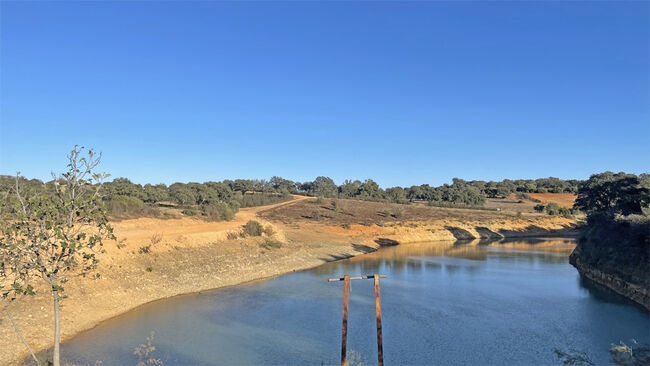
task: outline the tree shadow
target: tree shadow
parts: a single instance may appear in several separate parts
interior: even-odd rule
[[[574,237],[578,235],[577,225],[573,224],[565,224],[559,229],[549,229],[541,227],[534,225],[530,225],[524,228],[517,230],[507,230],[503,229],[499,230],[499,234],[505,237],[517,237],[536,236],[540,237],[551,236],[561,236]]]
[[[473,234],[466,230],[461,228],[450,226],[445,226],[445,229],[451,232],[455,239],[460,240],[469,240],[476,239],[476,238]]]
[[[369,246],[361,244],[352,244],[352,248],[356,251],[366,253],[372,252],[377,250],[376,248]]]
[[[500,234],[491,230],[486,227],[476,227],[475,229],[479,235],[480,240],[481,239],[500,239],[504,236]]]
[[[375,240],[376,243],[383,247],[384,246],[392,246],[399,245],[399,242],[395,240],[387,238],[379,238]]]

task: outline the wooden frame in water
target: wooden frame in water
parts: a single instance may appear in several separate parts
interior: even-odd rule
[[[350,280],[374,279],[375,306],[376,310],[377,334],[378,358],[378,365],[383,366],[383,351],[382,328],[382,323],[380,297],[380,278],[386,278],[386,275],[375,274],[372,276],[352,276],[346,275],[342,278],[332,278],[327,280],[330,282],[344,281],[343,307],[342,322],[341,355],[341,366],[345,366],[346,361],[347,343],[347,330],[348,308],[349,290]]]

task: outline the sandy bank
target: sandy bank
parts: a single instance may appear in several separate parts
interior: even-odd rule
[[[118,240],[107,244],[98,269],[102,279],[78,278],[68,282],[62,312],[62,334],[64,340],[105,320],[152,301],[182,294],[228,286],[316,266],[328,261],[372,251],[381,242],[410,242],[440,240],[548,235],[565,235],[575,223],[569,219],[537,215],[520,217],[498,216],[476,220],[461,220],[453,217],[415,222],[385,223],[366,225],[334,226],[316,222],[302,222],[284,223],[259,217],[262,211],[300,202],[291,201],[265,207],[242,209],[233,221],[212,223],[187,218],[167,220],[141,218],[113,223]],[[52,319],[51,300],[46,288],[38,288],[37,296],[20,298],[10,305],[10,310],[34,349],[41,350],[51,347]],[[0,365],[11,365],[21,363],[27,353],[2,313],[3,321],[0,325]],[[248,219],[255,219],[272,228],[274,233],[271,237],[228,239],[230,233],[236,233]],[[266,244],[267,240],[282,243],[280,247]],[[142,253],[140,248],[150,246],[149,253]]]

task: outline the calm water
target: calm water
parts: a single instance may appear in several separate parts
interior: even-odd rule
[[[65,358],[76,363],[92,364],[101,359],[104,365],[134,365],[133,348],[144,341],[150,331],[155,331],[156,356],[163,359],[165,365],[266,364],[292,364],[309,365],[338,364],[340,351],[342,282],[328,283],[326,278],[352,275],[380,273],[389,276],[381,281],[385,364],[390,365],[418,364],[461,365],[513,365],[558,364],[553,352],[554,348],[575,348],[587,351],[597,364],[609,363],[609,344],[635,339],[642,343],[649,343],[649,318],[647,312],[608,292],[585,283],[567,260],[574,242],[555,239],[482,244],[440,243],[410,244],[387,248],[359,257],[326,264],[314,269],[227,289],[179,297],[150,304],[101,325],[65,343],[61,349]],[[371,280],[358,280],[351,283],[348,341],[348,348],[357,352],[370,364],[377,364],[373,284]]]

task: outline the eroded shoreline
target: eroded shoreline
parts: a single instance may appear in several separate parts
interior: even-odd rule
[[[376,242],[378,238],[399,239],[401,243],[438,240],[456,240],[455,234],[443,228],[453,225],[469,232],[479,224],[496,232],[505,230],[507,238],[536,236],[554,232],[565,236],[573,221],[567,219],[547,217],[511,218],[498,217],[492,222],[456,222],[450,220],[378,226],[354,225],[347,229],[313,223],[282,223],[265,221],[257,216],[259,208],[241,211],[232,222],[208,223],[189,219],[169,220],[139,219],[115,223],[116,234],[121,241],[109,244],[100,264],[101,279],[94,280],[78,278],[68,283],[62,315],[62,328],[64,341],[103,322],[151,302],[176,296],[219,289],[315,267],[327,262],[370,252],[379,246]],[[41,288],[36,296],[20,299],[9,306],[30,345],[36,350],[41,351],[51,347],[51,328],[52,318],[49,294]],[[228,233],[237,229],[251,217],[275,228],[272,240],[283,243],[279,248],[265,247],[265,237],[228,240]],[[0,329],[0,342],[6,346],[0,357],[0,364],[12,365],[21,363],[28,354],[11,328],[6,326]],[[138,253],[138,248],[146,244],[152,235],[161,235],[164,239],[147,254]],[[527,231],[532,222],[541,230]]]

